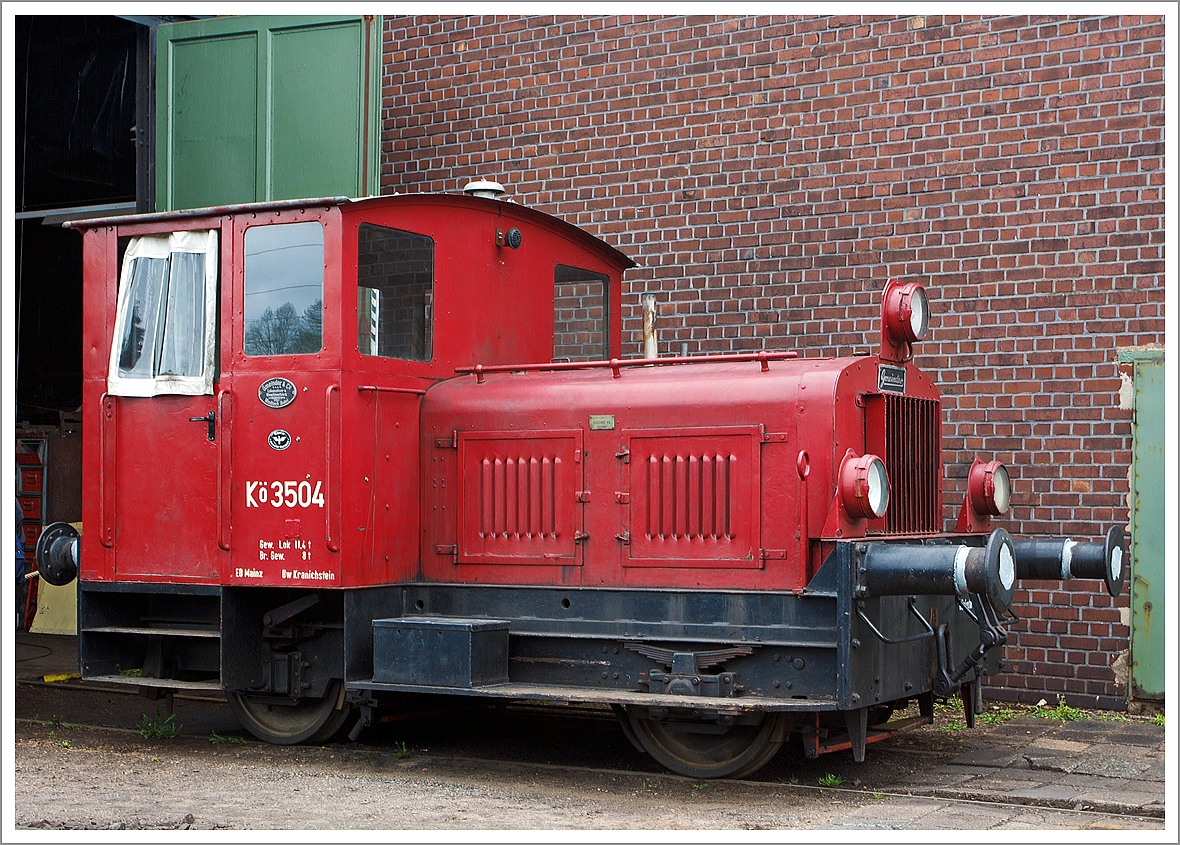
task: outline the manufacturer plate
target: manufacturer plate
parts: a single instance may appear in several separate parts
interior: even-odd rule
[[[289,433],[283,429],[279,429],[271,432],[268,436],[268,444],[275,450],[281,451],[286,449],[291,445],[292,439]]]
[[[615,419],[614,415],[590,415],[589,420],[589,426],[590,430],[615,430]]]
[[[878,389],[883,392],[905,393],[906,381],[906,368],[880,364],[878,374]]]
[[[260,386],[258,392],[260,401],[268,407],[276,409],[283,408],[295,401],[297,394],[295,385],[286,378],[276,377],[264,381]]]

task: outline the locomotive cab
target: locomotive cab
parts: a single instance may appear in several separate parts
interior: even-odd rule
[[[84,675],[169,688],[184,684],[287,690],[304,682],[288,677],[260,679],[261,664],[219,644],[219,620],[251,619],[287,601],[285,589],[351,587],[416,578],[418,569],[419,405],[427,389],[465,365],[601,358],[619,354],[620,278],[630,259],[567,224],[513,203],[470,196],[425,195],[270,203],[79,222],[85,250],[84,464],[90,492],[85,498],[80,627]],[[324,619],[340,616],[340,594],[323,593],[325,606]],[[332,679],[320,672],[306,693],[324,693]]]

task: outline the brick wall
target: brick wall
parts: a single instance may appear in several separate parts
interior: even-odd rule
[[[953,521],[974,455],[1005,460],[1015,482],[1010,531],[1095,537],[1127,519],[1130,411],[1120,409],[1116,349],[1163,341],[1163,26],[1160,18],[964,17],[896,18],[388,18],[384,36],[382,191],[455,191],[473,177],[498,178],[515,199],[591,230],[638,261],[623,294],[625,352],[641,351],[640,293],[658,294],[662,352],[792,348],[813,356],[876,346],[879,289],[889,276],[926,283],[936,315],[917,360],[943,388],[946,517]],[[1007,674],[995,679],[991,695],[1035,700],[1065,691],[1069,702],[1120,706],[1127,688],[1112,659],[1127,647],[1127,597],[1111,602],[1094,582],[1044,583],[1018,594],[1025,618],[1007,650]]]

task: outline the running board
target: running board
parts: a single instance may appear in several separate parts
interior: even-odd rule
[[[475,696],[500,699],[535,700],[583,704],[623,704],[652,707],[697,709],[723,713],[835,711],[838,703],[832,698],[778,699],[759,697],[731,698],[656,694],[624,690],[589,689],[580,687],[515,683],[494,684],[475,687],[456,687],[385,683],[365,679],[347,683],[348,691],[416,693]]]
[[[129,686],[160,688],[188,691],[210,691],[219,693],[223,690],[219,681],[187,681],[172,679],[165,679],[123,675],[102,675],[85,677],[84,680],[89,683],[115,684]]]

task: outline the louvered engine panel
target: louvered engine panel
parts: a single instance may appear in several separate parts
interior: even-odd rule
[[[629,545],[624,564],[632,566],[684,566],[733,568],[760,567],[758,491],[760,484],[761,427],[727,427],[714,429],[684,429],[656,434],[631,433],[629,438],[630,492]]]
[[[942,527],[941,479],[942,475],[941,446],[941,405],[937,400],[885,393],[866,398],[866,450],[881,457],[885,464],[890,486],[890,503],[884,518],[870,523],[871,533],[908,535],[940,532]]]
[[[459,434],[460,492],[458,563],[556,564],[569,565],[580,563],[577,546],[582,520],[578,496],[582,474],[580,431],[543,433],[485,432]]]

